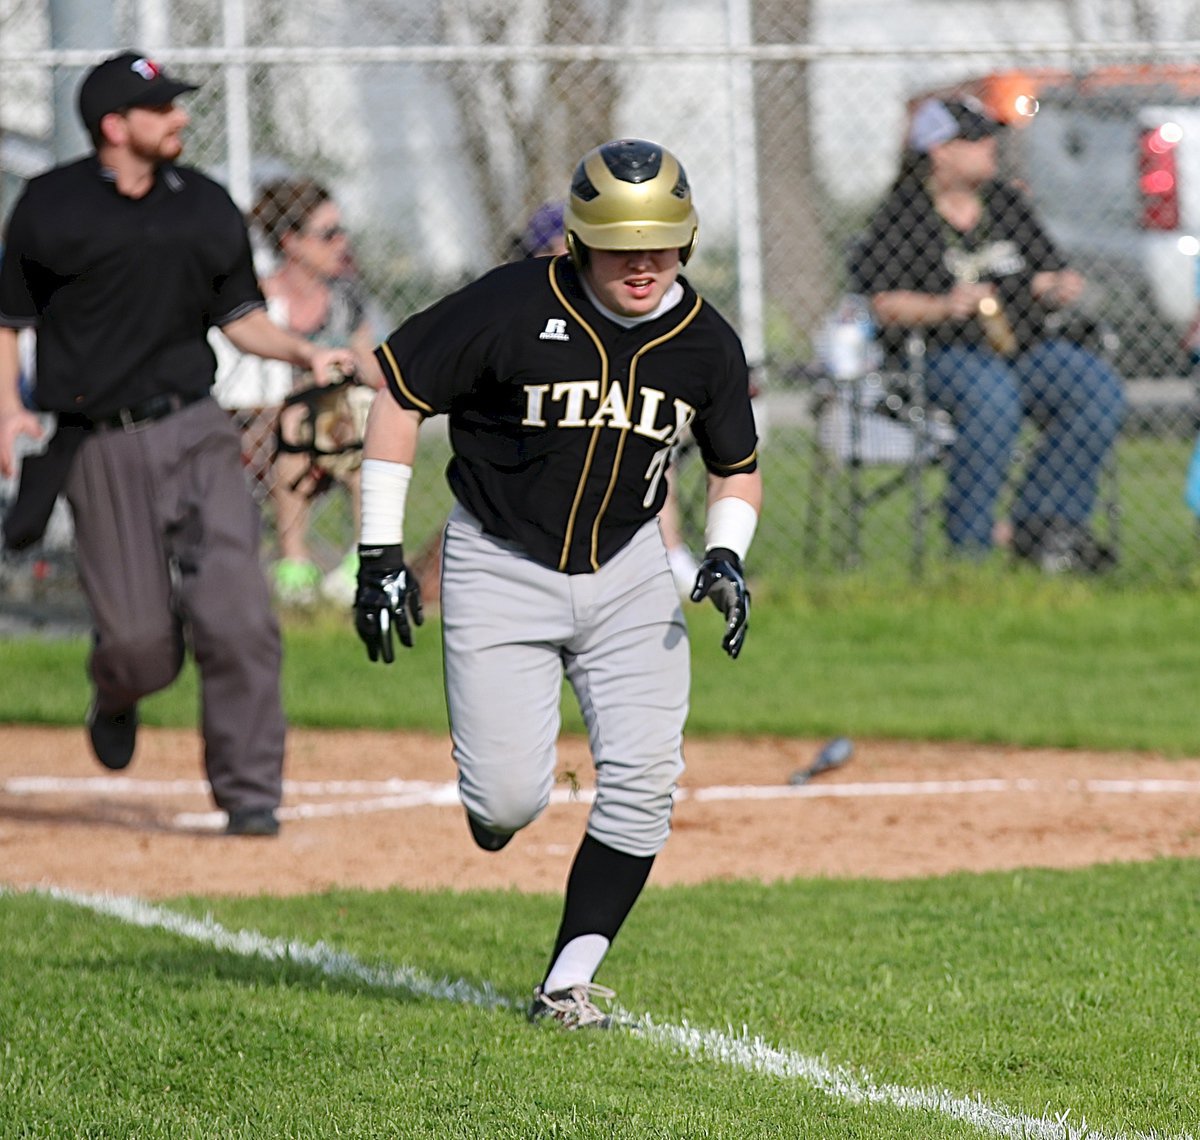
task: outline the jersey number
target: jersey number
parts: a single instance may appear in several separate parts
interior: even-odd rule
[[[652,507],[657,495],[659,484],[665,476],[670,460],[673,446],[667,446],[655,452],[648,465],[645,477],[648,485],[643,501],[643,507],[648,508]]]

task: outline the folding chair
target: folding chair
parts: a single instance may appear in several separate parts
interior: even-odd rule
[[[806,560],[812,565],[817,559],[822,530],[827,526],[836,560],[844,569],[861,565],[863,524],[867,511],[906,488],[910,490],[911,559],[914,577],[923,573],[927,547],[928,519],[932,506],[925,488],[925,474],[937,464],[956,435],[947,414],[929,407],[925,394],[924,375],[925,341],[918,333],[907,337],[902,368],[869,372],[850,379],[836,379],[823,370],[814,377],[810,407],[814,425],[811,463],[812,479],[806,524]],[[885,477],[867,482],[866,468],[891,468]]]

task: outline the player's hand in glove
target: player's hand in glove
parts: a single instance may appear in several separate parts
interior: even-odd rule
[[[405,648],[413,645],[411,625],[422,625],[424,618],[418,582],[404,562],[402,544],[384,546],[359,546],[359,566],[354,606],[356,631],[366,646],[370,661],[382,660],[390,665],[394,660],[393,628]]]
[[[734,552],[726,548],[714,547],[707,551],[698,571],[696,582],[691,594],[691,601],[698,602],[707,596],[724,615],[726,622],[722,648],[735,660],[741,651],[747,631],[751,599],[740,560]]]

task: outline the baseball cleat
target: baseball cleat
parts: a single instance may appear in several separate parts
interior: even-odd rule
[[[93,751],[98,761],[109,770],[120,770],[126,768],[131,761],[135,747],[138,722],[138,712],[135,706],[112,713],[101,713],[94,697],[86,716],[86,722]]]
[[[473,838],[477,845],[484,850],[491,852],[499,851],[509,843],[512,838],[512,834],[506,834],[495,832],[483,826],[468,813],[467,817],[470,830]]]
[[[564,989],[546,993],[541,985],[535,987],[533,999],[526,1018],[532,1023],[545,1019],[552,1019],[568,1030],[585,1028],[610,1029],[614,1023],[612,1015],[604,1012],[595,1004],[593,998],[600,998],[609,1003],[615,996],[614,990],[594,983],[581,983]]]
[[[258,809],[236,810],[230,812],[225,832],[226,836],[273,837],[278,835],[280,826],[274,809]]]

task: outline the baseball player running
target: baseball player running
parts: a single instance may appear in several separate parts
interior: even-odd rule
[[[503,265],[405,322],[375,351],[388,385],[375,399],[366,433],[356,627],[371,660],[393,661],[395,636],[407,647],[422,616],[419,588],[404,561],[405,502],[422,418],[447,413],[453,453],[447,475],[457,503],[445,528],[441,595],[446,685],[453,753],[470,831],[479,847],[497,852],[545,810],[554,784],[561,684],[565,670],[587,725],[596,775],[596,797],[567,884],[563,915],[547,973],[535,990],[529,1020],[549,1018],[569,1028],[610,1024],[597,1002],[613,993],[592,981],[669,835],[673,791],[682,770],[682,732],[688,706],[689,658],[687,632],[656,517],[666,494],[665,470],[675,441],[690,427],[710,475],[705,549],[691,599],[710,598],[724,616],[723,647],[736,659],[746,636],[751,599],[741,567],[756,527],[762,494],[744,353],[733,329],[679,274],[697,243],[697,218],[683,167],[665,147],[643,140],[618,140],[587,153],[573,175],[565,217],[569,254]]]

